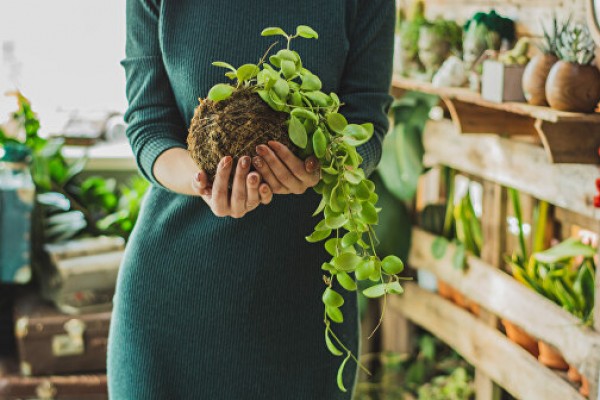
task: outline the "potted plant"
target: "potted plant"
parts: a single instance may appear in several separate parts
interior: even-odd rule
[[[400,12],[395,38],[395,56],[394,54],[395,66],[394,71],[404,77],[412,77],[422,71],[422,66],[418,57],[418,51],[419,31],[421,27],[426,21],[424,15],[424,4],[422,0],[417,0],[413,5],[410,15],[407,19],[403,18]]]
[[[299,25],[293,35],[276,26],[262,30],[262,36],[282,36],[288,45],[269,57],[272,45],[256,64],[244,64],[237,68],[225,62],[217,61],[212,65],[227,69],[225,75],[233,84],[218,83],[211,88],[206,99],[202,99],[194,114],[188,134],[188,151],[200,168],[213,179],[218,162],[225,156],[234,155],[234,162],[243,155],[255,155],[255,146],[275,139],[287,145],[300,157],[315,156],[321,164],[320,180],[314,190],[323,197],[314,215],[324,216],[307,239],[311,243],[325,241],[325,249],[333,257],[322,265],[324,286],[323,292],[325,341],[328,349],[334,356],[345,356],[341,362],[337,378],[339,389],[346,391],[342,379],[344,367],[351,358],[363,368],[357,357],[344,344],[334,332],[332,324],[344,322],[342,310],[344,299],[338,290],[357,291],[357,281],[371,281],[376,283],[361,292],[368,298],[380,298],[392,293],[402,294],[403,290],[398,275],[404,268],[403,262],[392,254],[380,260],[375,251],[374,225],[378,222],[377,196],[374,183],[368,179],[360,166],[362,159],[355,148],[371,139],[374,129],[371,123],[357,124],[349,123],[339,111],[343,105],[335,93],[323,93],[321,80],[307,68],[299,54],[290,47],[295,38],[318,39],[318,33],[306,25]]]
[[[452,54],[460,54],[462,50],[462,31],[460,26],[454,21],[441,19],[435,19],[437,20],[424,22],[419,31],[418,48],[418,57],[425,70],[420,79],[425,81],[430,82],[435,74],[447,58]]]
[[[600,100],[600,72],[594,63],[596,43],[591,39],[587,26],[575,25],[566,29],[559,37],[556,48],[559,61],[552,67],[548,76],[545,89],[548,102],[552,108],[563,111],[592,113]]]
[[[571,18],[563,22],[559,22],[555,14],[552,23],[552,29],[548,30],[545,26],[542,27],[544,35],[543,41],[538,46],[540,53],[533,57],[527,65],[523,74],[522,83],[524,95],[529,104],[540,106],[548,106],[545,89],[547,78],[553,65],[558,61],[557,53],[558,53],[557,45],[560,37],[570,24]]]

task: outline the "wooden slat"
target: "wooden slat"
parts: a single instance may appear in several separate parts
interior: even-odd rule
[[[533,336],[555,346],[569,363],[576,365],[581,372],[590,378],[593,394],[596,389],[600,363],[600,334],[587,328],[581,327],[578,319],[518,282],[507,274],[474,257],[467,258],[469,267],[467,273],[452,267],[452,258],[455,248],[450,244],[443,259],[437,260],[431,254],[432,244],[436,237],[416,227],[413,231],[409,262],[412,267],[428,270],[488,310],[501,317],[512,321]]]
[[[511,342],[503,335],[475,318],[470,314],[438,296],[422,289],[412,283],[406,283],[405,294],[401,296],[390,296],[390,307],[399,310],[416,323],[425,328],[458,351],[468,362],[483,370],[487,375],[517,398],[531,400],[584,400],[576,389],[553,372],[542,365],[526,351]]]
[[[600,212],[593,207],[592,201],[595,194],[594,180],[599,176],[599,167],[588,165],[562,165],[550,164],[547,160],[543,149],[529,144],[521,143],[491,135],[459,135],[453,123],[447,120],[431,121],[427,124],[424,134],[424,144],[426,151],[424,161],[429,166],[441,164],[511,187],[553,204],[600,221]]]

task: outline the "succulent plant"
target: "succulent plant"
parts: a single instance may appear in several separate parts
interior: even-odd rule
[[[570,16],[564,21],[559,21],[555,13],[552,20],[551,30],[546,27],[547,26],[542,25],[542,28],[544,36],[542,43],[538,44],[538,48],[545,54],[557,55],[558,53],[557,47],[561,36],[568,28],[571,24],[572,15]]]
[[[556,42],[556,54],[561,60],[582,65],[591,65],[595,57],[595,43],[592,38],[588,29],[585,25],[577,24],[566,28],[561,34]]]

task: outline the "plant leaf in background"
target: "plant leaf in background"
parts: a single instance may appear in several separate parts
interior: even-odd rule
[[[389,191],[401,200],[410,201],[415,196],[419,176],[424,172],[423,160],[424,150],[422,139],[422,134],[431,108],[438,104],[439,97],[417,92],[407,92],[403,97],[394,101],[390,110],[393,120],[393,128],[386,137],[383,144],[382,158],[378,169],[385,185]]]
[[[587,258],[595,256],[596,251],[592,246],[584,244],[578,238],[568,238],[568,239],[544,251],[535,253],[532,255],[538,262],[547,263],[556,263],[567,260],[574,257],[581,256]]]

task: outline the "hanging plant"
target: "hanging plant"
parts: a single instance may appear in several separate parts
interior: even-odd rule
[[[230,154],[235,161],[245,155],[254,155],[255,146],[275,139],[288,146],[300,157],[315,156],[321,164],[320,182],[313,188],[322,198],[314,214],[323,217],[306,240],[312,243],[324,241],[325,248],[332,258],[322,266],[325,287],[323,291],[325,340],[328,349],[334,356],[345,356],[339,368],[337,382],[340,389],[346,391],[342,379],[342,372],[349,359],[358,360],[334,332],[332,323],[343,323],[344,317],[341,308],[345,302],[339,290],[356,291],[357,281],[368,280],[378,283],[362,291],[366,297],[376,298],[403,291],[398,275],[404,268],[403,261],[393,255],[380,259],[375,251],[376,240],[373,227],[378,223],[377,196],[374,183],[368,179],[360,167],[362,159],[355,148],[370,140],[374,129],[372,123],[350,124],[339,111],[343,105],[335,93],[323,93],[321,79],[304,66],[299,54],[290,47],[295,38],[318,39],[318,33],[306,25],[300,25],[292,36],[276,26],[262,30],[262,36],[281,36],[286,39],[288,45],[266,60],[272,45],[257,64],[245,64],[237,68],[225,62],[213,62],[214,66],[225,68],[231,84],[219,83],[211,88],[206,99],[201,99],[193,117],[188,138],[188,146],[191,156],[210,178],[214,177],[219,159]]]

